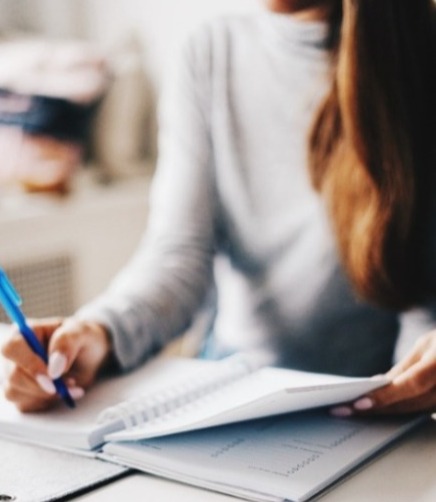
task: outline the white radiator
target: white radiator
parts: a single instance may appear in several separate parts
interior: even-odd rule
[[[23,310],[30,317],[61,316],[67,315],[102,291],[113,276],[128,259],[139,241],[145,227],[147,207],[147,181],[145,177],[126,180],[107,187],[98,187],[85,183],[74,189],[73,193],[63,198],[45,196],[0,194],[0,264],[10,276],[23,299]],[[1,310],[0,321],[7,320]]]
[[[4,267],[8,275],[19,292],[25,305],[25,310],[28,316],[33,317],[62,316],[70,314],[75,309],[73,259],[70,255],[58,255],[41,259],[25,261]],[[10,322],[2,309],[0,315],[0,322]]]

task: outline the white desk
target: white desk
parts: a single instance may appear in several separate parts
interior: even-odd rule
[[[338,485],[333,490],[316,499],[323,502],[436,502],[436,423],[432,423],[404,439],[393,449]],[[145,500],[149,502],[177,500],[179,502],[227,502],[239,500],[233,497],[223,495],[142,474],[135,474],[75,499],[78,502],[117,502],[124,501],[133,502]]]

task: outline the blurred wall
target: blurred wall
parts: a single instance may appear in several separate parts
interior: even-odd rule
[[[16,29],[43,32],[52,36],[80,36],[94,40],[108,46],[116,45],[133,34],[137,35],[143,43],[145,50],[145,61],[154,82],[159,85],[177,49],[178,44],[195,25],[211,17],[233,13],[255,11],[261,8],[262,0],[48,0],[0,0],[1,17],[0,28],[11,26]]]
[[[178,44],[195,25],[211,17],[231,13],[252,11],[260,8],[261,0],[114,0],[81,0],[84,6],[85,30],[86,34],[102,42],[120,39],[130,31],[137,33],[143,41],[146,52],[146,56],[153,77],[157,82],[161,81],[167,66],[175,52]]]

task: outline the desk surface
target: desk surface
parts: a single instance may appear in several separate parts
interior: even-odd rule
[[[382,456],[353,475],[317,499],[322,502],[366,502],[370,501],[397,502],[435,502],[436,495],[436,423],[431,423],[410,435]],[[146,499],[151,502],[165,500],[176,500],[180,502],[230,502],[238,499],[143,474],[134,474],[75,499],[78,502],[117,502],[124,500],[134,502]]]

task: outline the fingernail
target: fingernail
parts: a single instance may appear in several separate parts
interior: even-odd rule
[[[330,409],[330,414],[337,417],[348,417],[352,415],[353,411],[350,407],[346,406],[338,406],[340,407],[335,407]]]
[[[46,393],[50,395],[54,395],[56,393],[56,389],[53,383],[48,376],[47,376],[43,374],[37,374],[35,378],[38,384],[42,390]]]
[[[354,402],[353,407],[357,410],[358,410],[362,411],[371,409],[374,405],[374,401],[370,398],[368,397],[364,397]]]
[[[54,353],[50,355],[49,359],[48,370],[48,375],[53,379],[59,378],[64,372],[66,367],[67,361],[66,357],[62,353],[58,352],[54,352]]]
[[[74,400],[78,400],[82,398],[84,396],[85,392],[83,388],[79,387],[71,387],[68,389],[71,396]]]

